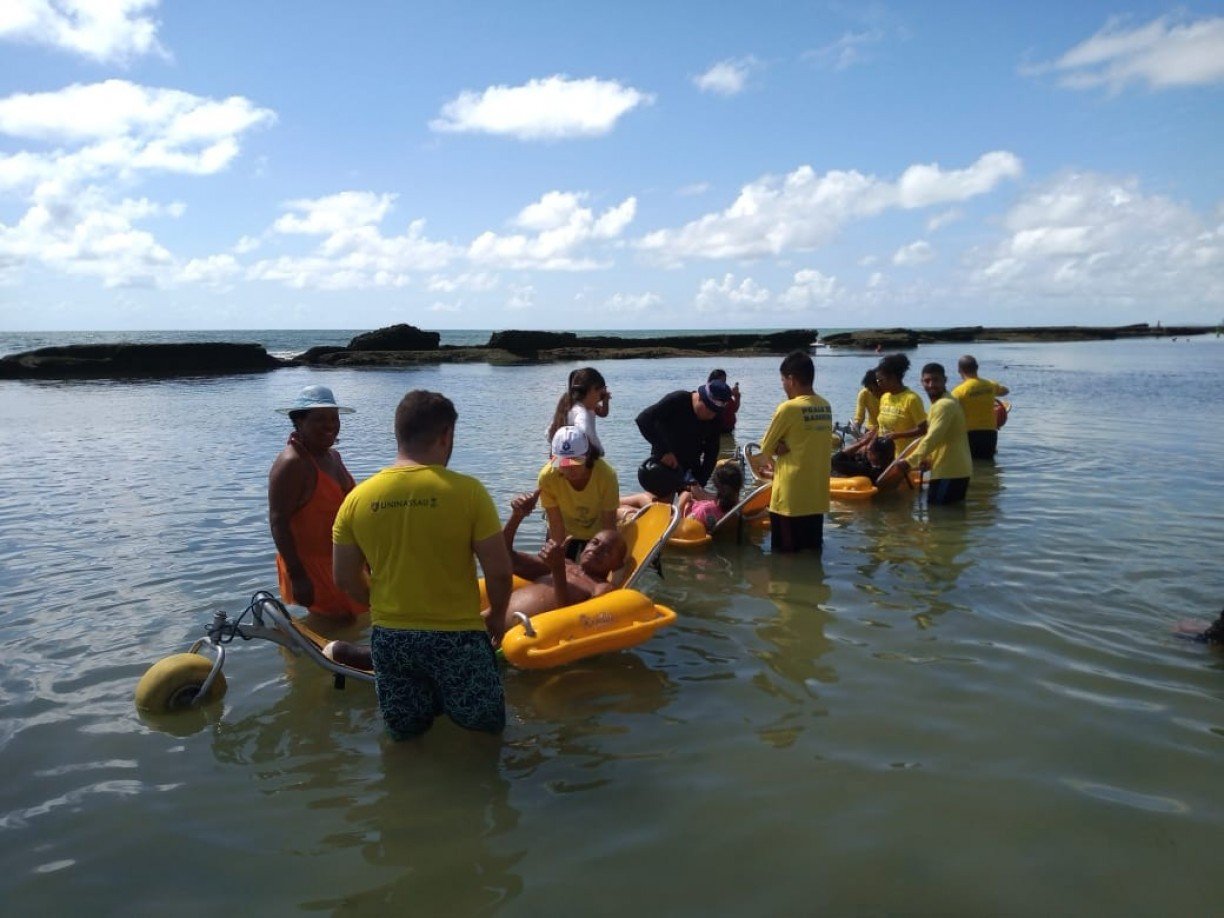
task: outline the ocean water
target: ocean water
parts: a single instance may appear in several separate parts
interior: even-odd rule
[[[544,430],[571,365],[508,367],[461,365],[366,371],[295,368],[254,376],[143,382],[0,382],[0,417],[10,434],[0,468],[0,756],[9,778],[0,789],[0,898],[8,912],[202,915],[237,909],[259,914],[753,914],[1212,914],[1219,905],[1215,880],[1224,820],[1224,656],[1170,634],[1176,619],[1219,613],[1224,532],[1224,403],[1210,394],[1224,372],[1224,341],[1204,339],[976,346],[984,374],[1012,386],[1014,408],[995,467],[980,466],[963,508],[929,508],[909,493],[875,504],[834,506],[822,559],[774,557],[758,536],[700,553],[670,554],[642,588],[678,612],[679,622],[639,648],[547,672],[505,672],[510,724],[500,741],[470,736],[441,721],[422,742],[392,745],[382,735],[370,686],[334,689],[328,674],[264,641],[230,646],[225,699],[198,714],[153,722],[136,714],[131,693],[147,665],[189,646],[215,608],[239,611],[255,590],[276,587],[265,502],[266,472],[289,430],[273,409],[308,383],[323,382],[359,411],[345,418],[340,450],[359,479],[392,459],[391,412],[404,390],[429,387],[452,396],[460,416],[453,467],[483,478],[499,507],[530,486],[546,454]],[[625,491],[645,451],[632,418],[669,389],[695,386],[717,362],[744,391],[738,442],[758,438],[780,398],[777,358],[605,362],[613,400],[599,431]],[[845,421],[870,356],[819,352],[817,385]],[[319,333],[220,333],[219,340],[262,340],[273,352],[329,342]],[[958,349],[934,345],[913,351],[912,380],[928,359],[954,365]],[[540,544],[544,525],[533,517],[519,544]],[[24,350],[35,336],[5,335],[0,350]]]

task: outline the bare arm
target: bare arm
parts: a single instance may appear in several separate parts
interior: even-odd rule
[[[566,531],[563,517],[559,507],[547,507],[545,511],[548,524],[548,538],[553,541],[558,542],[563,542],[566,536]]]
[[[539,489],[529,494],[521,494],[511,501],[511,512],[503,531],[503,540],[509,556],[513,574],[529,580],[535,580],[548,573],[548,568],[540,560],[538,556],[515,550],[513,545],[520,523],[534,509],[539,493]]]
[[[506,612],[512,588],[511,561],[503,537],[500,533],[476,542],[472,547],[484,574],[486,591],[490,606],[484,614],[486,628],[495,643],[500,643],[505,630]]]
[[[269,523],[274,543],[287,568],[295,599],[301,605],[308,606],[314,603],[314,589],[300,558],[290,525],[292,515],[309,500],[314,482],[313,471],[290,447],[276,458],[270,471],[268,489]]]
[[[570,605],[572,601],[569,592],[565,566],[565,542],[556,542],[550,539],[545,544],[539,555],[539,560],[548,567],[553,583],[555,608],[561,608]]]
[[[333,577],[338,587],[355,601],[368,606],[370,599],[368,574],[366,568],[366,559],[358,544],[333,544]]]

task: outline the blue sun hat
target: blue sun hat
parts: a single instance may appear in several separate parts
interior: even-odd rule
[[[338,405],[331,389],[321,385],[311,385],[302,389],[291,405],[275,408],[276,412],[287,415],[293,412],[317,409],[333,409],[343,414],[352,413],[356,410],[346,406]]]

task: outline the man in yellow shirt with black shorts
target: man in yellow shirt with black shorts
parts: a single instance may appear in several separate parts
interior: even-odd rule
[[[770,506],[771,550],[777,554],[812,549],[820,553],[823,546],[823,516],[829,511],[832,440],[832,414],[829,402],[813,391],[814,365],[810,355],[802,351],[794,351],[785,358],[780,367],[781,382],[787,399],[777,407],[761,443],[760,454],[772,462],[774,471]]]
[[[511,585],[511,565],[494,504],[479,480],[447,469],[453,448],[457,413],[451,401],[438,393],[416,390],[405,394],[395,413],[396,461],[350,491],[337,514],[333,528],[333,573],[337,585],[356,600],[369,605],[372,624],[371,649],[379,707],[389,734],[398,740],[425,733],[438,713],[446,713],[457,725],[475,731],[499,732],[505,725],[504,694],[491,640],[502,637]],[[482,618],[474,556],[483,568],[490,607]]]
[[[963,381],[952,390],[951,394],[960,404],[965,414],[970,450],[973,458],[993,459],[996,453],[998,436],[995,409],[995,398],[1007,395],[1010,389],[998,383],[978,376],[978,361],[971,355],[965,355],[958,359],[958,371]]]

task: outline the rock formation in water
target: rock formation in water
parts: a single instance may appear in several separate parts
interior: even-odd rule
[[[998,341],[1013,342],[1059,342],[1169,336],[1190,336],[1210,333],[1212,329],[1206,326],[1149,326],[1146,322],[1117,327],[1050,326],[1002,328],[972,327],[958,327],[935,330],[915,330],[902,328],[880,329],[867,329],[827,335],[821,338],[821,342],[831,347],[891,350],[912,348],[922,344],[956,342]]]
[[[0,378],[19,379],[60,378],[160,378],[185,376],[264,372],[285,366],[286,362],[269,355],[262,345],[242,343],[179,343],[149,344],[116,343],[55,346],[0,357]]]

